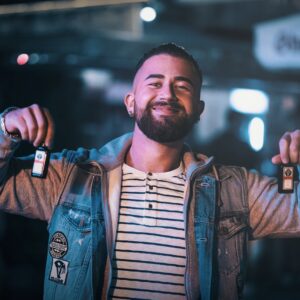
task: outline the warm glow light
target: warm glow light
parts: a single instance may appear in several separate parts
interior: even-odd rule
[[[18,55],[17,60],[17,64],[20,65],[25,65],[29,60],[29,55],[25,53],[21,53],[23,54]]]
[[[268,110],[269,100],[268,96],[263,92],[258,90],[250,89],[234,89],[230,94],[230,104],[233,109],[241,113],[252,114],[260,114],[264,113]]]
[[[250,144],[252,148],[256,151],[258,151],[262,149],[264,144],[264,126],[265,128],[264,122],[261,118],[255,117],[250,121],[248,129],[249,139]]]
[[[141,9],[140,14],[141,19],[146,22],[150,22],[154,20],[155,19],[157,14],[156,15],[156,11],[151,7],[143,7],[145,8]]]

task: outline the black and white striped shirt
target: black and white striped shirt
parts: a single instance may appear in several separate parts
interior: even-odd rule
[[[185,290],[184,279],[186,260],[186,250],[183,208],[183,203],[185,187],[185,177],[181,166],[173,171],[162,173],[144,173],[124,164],[123,171],[119,218],[113,262],[113,278],[110,291],[111,299],[151,299],[166,300],[185,299]]]

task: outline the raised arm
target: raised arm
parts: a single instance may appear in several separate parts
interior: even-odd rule
[[[278,237],[300,237],[300,189],[299,180],[296,182],[293,193],[289,194],[282,194],[278,193],[277,179],[259,175],[258,173],[249,172],[247,176],[248,180],[248,193],[250,212],[250,225],[252,229],[253,238],[259,238],[267,236]],[[279,153],[272,158],[272,162],[275,164],[286,163],[290,162],[299,165],[300,163],[300,130],[296,130],[292,132],[286,132],[279,141]]]
[[[52,144],[54,136],[54,123],[48,110],[35,104],[28,107],[16,109],[3,114],[2,127],[0,134],[0,208],[5,211],[33,218],[38,218],[44,220],[49,220],[55,207],[62,184],[63,175],[67,170],[69,160],[67,151],[52,155],[49,166],[47,177],[43,179],[31,177],[31,172],[34,156],[18,158],[14,157],[14,153],[19,145],[21,140],[25,140],[37,146],[43,143],[50,148]]]

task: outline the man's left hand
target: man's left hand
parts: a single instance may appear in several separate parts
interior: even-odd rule
[[[286,132],[281,138],[279,142],[279,147],[280,153],[272,157],[272,163],[276,164],[280,164],[282,163],[284,164],[289,163],[300,164],[300,131],[299,129],[292,132]]]

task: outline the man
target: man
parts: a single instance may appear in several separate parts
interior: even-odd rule
[[[65,151],[52,155],[46,179],[31,178],[32,157],[14,159],[13,154],[21,139],[26,140],[37,146],[43,143],[50,147],[54,134],[53,121],[48,111],[36,105],[25,108],[6,111],[2,115],[1,156],[1,186],[0,206],[6,211],[49,221],[49,240],[44,289],[45,299],[212,299],[237,299],[241,297],[246,261],[247,239],[269,236],[300,236],[299,196],[298,185],[294,194],[278,194],[276,180],[236,167],[215,166],[212,160],[202,155],[194,155],[182,141],[203,112],[204,103],[199,100],[202,80],[201,72],[196,62],[184,49],[173,44],[166,44],[153,49],[144,56],[138,64],[133,83],[132,91],[125,96],[125,104],[129,114],[135,118],[134,131],[109,143],[99,150],[89,150]],[[299,163],[300,130],[284,134],[280,142],[280,153],[273,157],[273,163]]]

